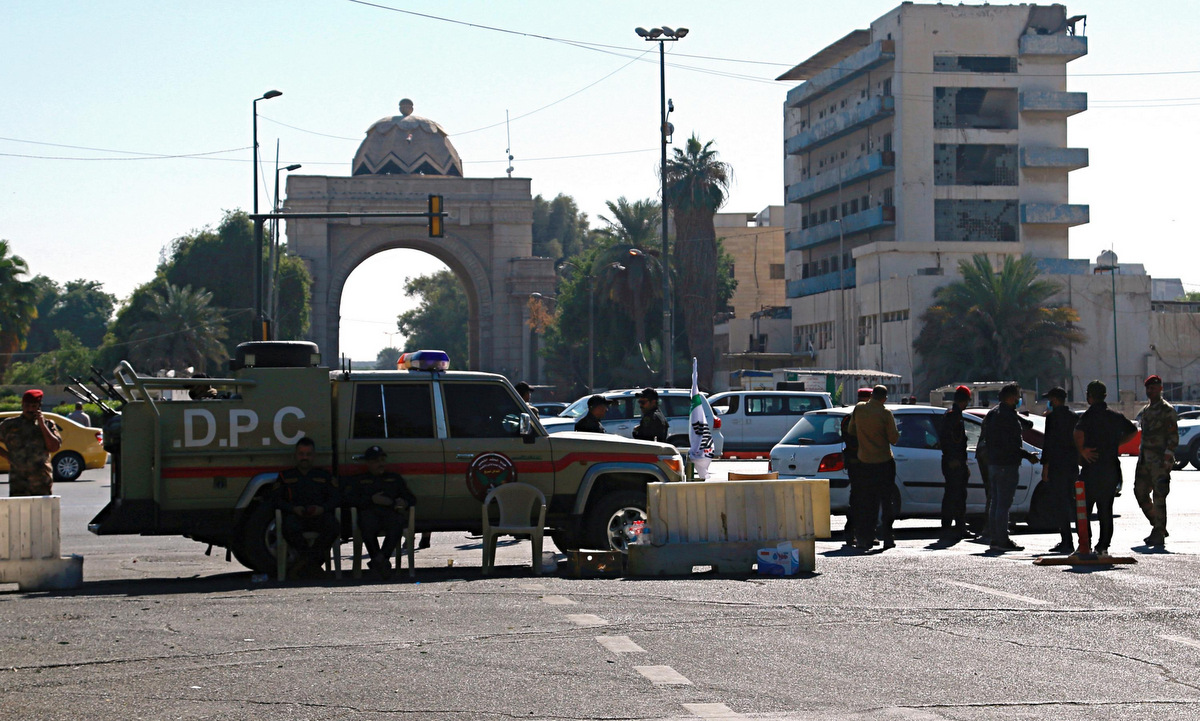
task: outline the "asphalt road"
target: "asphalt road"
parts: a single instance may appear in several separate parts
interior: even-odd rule
[[[55,485],[63,497],[63,549],[86,556],[84,589],[66,593],[24,593],[0,585],[0,718],[41,719],[700,719],[1194,719],[1200,716],[1200,521],[1200,470],[1174,474],[1168,553],[1151,553],[1139,544],[1149,529],[1128,490],[1119,500],[1113,551],[1137,557],[1137,565],[1080,569],[1033,566],[1031,560],[1058,540],[1050,534],[1017,535],[1028,551],[995,558],[971,542],[938,549],[934,523],[903,521],[897,549],[865,556],[846,556],[839,541],[819,542],[817,574],[790,579],[701,575],[667,580],[585,580],[531,575],[528,542],[502,546],[497,576],[481,579],[479,542],[460,534],[435,534],[433,548],[419,552],[417,582],[325,581],[282,584],[253,582],[249,572],[185,538],[92,537],[84,527],[108,495],[106,471],[90,471],[81,482]]]

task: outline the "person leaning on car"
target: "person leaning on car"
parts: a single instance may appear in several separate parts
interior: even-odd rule
[[[587,405],[588,409],[586,414],[579,418],[574,427],[574,431],[586,432],[607,433],[601,423],[609,408],[609,402],[602,395],[592,395],[588,400]]]
[[[1039,457],[1023,449],[1023,425],[1016,411],[1020,396],[1020,387],[1016,384],[1008,384],[1001,389],[997,406],[990,411],[985,419],[982,433],[986,441],[989,468],[988,473],[991,487],[989,517],[990,552],[1023,551],[1008,535],[1009,515],[1020,476],[1020,464],[1023,458],[1037,464]]]
[[[659,397],[657,391],[652,388],[646,388],[635,396],[642,412],[641,420],[633,430],[632,437],[636,439],[667,442],[668,434],[668,421],[659,406]]]
[[[873,388],[871,401],[856,405],[846,431],[857,438],[859,466],[858,473],[861,485],[858,508],[854,521],[855,547],[861,550],[869,550],[874,544],[877,517],[883,504],[888,502],[891,488],[895,482],[896,467],[891,448],[900,438],[893,414],[884,406],[888,393],[886,386],[877,385]],[[882,538],[884,550],[895,546],[891,528],[885,523]]]

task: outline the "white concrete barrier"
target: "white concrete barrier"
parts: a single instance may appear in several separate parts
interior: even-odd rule
[[[17,583],[20,590],[49,590],[79,588],[82,584],[82,556],[74,555],[65,558],[61,557],[60,530],[60,496],[30,496],[26,497],[0,497],[0,583]]]
[[[710,566],[724,572],[749,572],[756,561],[757,550],[787,541],[800,551],[800,569],[815,571],[815,539],[829,534],[829,493],[827,480],[789,480],[686,483],[653,483],[647,485],[649,544],[637,544],[629,547],[629,570],[632,575],[687,574],[696,566]]]

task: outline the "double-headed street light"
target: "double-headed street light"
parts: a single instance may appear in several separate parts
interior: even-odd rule
[[[262,226],[262,219],[255,219],[255,277],[254,281],[256,313],[253,322],[252,338],[263,340],[268,339],[262,305],[263,291]],[[278,90],[269,90],[260,97],[254,99],[252,103],[252,140],[253,150],[252,154],[253,196],[253,214],[257,216],[259,212],[259,197],[258,178],[259,168],[258,153],[259,147],[257,135],[257,102],[281,96],[282,92]]]
[[[663,385],[667,387],[672,386],[672,300],[670,290],[669,269],[667,186],[666,166],[667,162],[667,145],[673,129],[668,122],[668,102],[665,91],[665,42],[681,40],[690,31],[686,28],[673,29],[667,26],[648,29],[640,27],[635,28],[635,33],[646,41],[659,43],[660,65],[660,137],[661,145],[660,174],[662,193],[662,233],[661,240],[663,271],[663,325],[662,336],[663,366]]]

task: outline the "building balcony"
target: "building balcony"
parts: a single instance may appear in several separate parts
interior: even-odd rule
[[[844,187],[895,170],[895,152],[885,151],[867,156],[842,165],[828,172],[788,186],[786,196],[789,203],[807,202],[812,199],[838,191],[839,187]]]
[[[1022,224],[1073,226],[1089,223],[1090,218],[1090,207],[1086,205],[1026,203],[1020,205],[1020,215]]]
[[[852,267],[838,272],[833,272],[804,279],[787,281],[786,294],[788,298],[799,298],[839,289],[839,283],[843,289],[854,288],[856,284],[856,269]]]
[[[800,250],[820,245],[838,239],[841,234],[847,238],[876,229],[895,225],[895,206],[877,206],[848,216],[837,221],[829,222],[807,229],[785,233],[785,247],[787,251]]]
[[[807,129],[787,139],[785,143],[785,153],[796,154],[814,149],[844,136],[870,124],[894,114],[895,98],[890,96],[873,96],[866,102],[813,124]]]
[[[1086,36],[1059,34],[1053,35],[1021,35],[1019,43],[1019,54],[1023,57],[1042,57],[1057,58],[1066,62],[1088,54],[1088,45]]]
[[[863,73],[890,62],[895,59],[894,40],[883,40],[871,44],[829,68],[815,75],[811,79],[788,92],[786,100],[786,107],[795,108],[810,102],[846,84]]]
[[[1067,92],[1036,90],[1026,90],[1019,93],[1019,110],[1023,113],[1033,113],[1064,118],[1087,110],[1087,92]]]
[[[1056,169],[1069,171],[1089,166],[1089,152],[1087,148],[1028,147],[1021,147],[1020,152],[1020,164],[1022,168],[1031,169]]]

